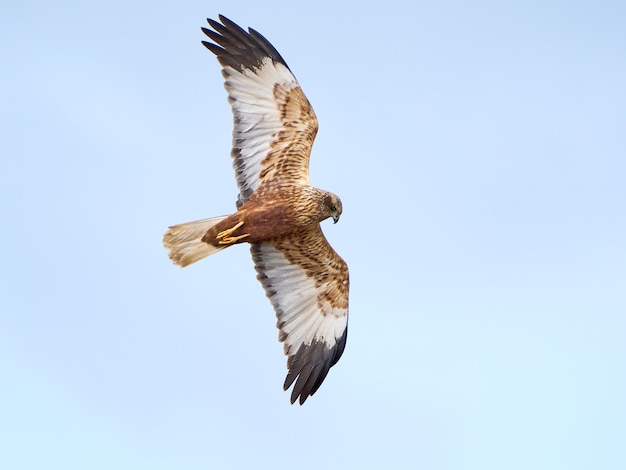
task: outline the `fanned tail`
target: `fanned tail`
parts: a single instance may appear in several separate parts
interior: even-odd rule
[[[169,250],[169,257],[174,263],[183,267],[187,266],[215,253],[227,247],[227,245],[221,246],[214,246],[202,241],[202,238],[210,228],[227,218],[227,216],[220,216],[171,226],[164,236],[163,241],[165,248]]]

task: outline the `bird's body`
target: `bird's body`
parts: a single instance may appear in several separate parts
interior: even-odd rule
[[[327,201],[334,201],[335,208],[340,203],[337,196],[308,185],[290,186],[277,186],[260,194],[253,193],[250,199],[239,207],[236,213],[229,216],[207,232],[202,241],[219,247],[221,240],[216,236],[241,223],[239,227],[229,235],[233,237],[245,237],[234,241],[233,243],[248,243],[268,241],[289,235],[310,226],[318,224],[327,218],[336,216],[336,210],[332,212]]]
[[[239,190],[236,213],[173,226],[164,235],[164,244],[172,261],[184,267],[234,244],[249,243],[259,279],[276,312],[279,335],[288,358],[288,373],[284,386],[285,390],[295,383],[291,398],[292,404],[298,397],[301,404],[318,389],[330,369],[342,355],[347,337],[348,293],[349,282],[347,265],[332,248],[321,231],[319,223],[328,218],[337,222],[342,212],[341,200],[332,193],[310,186],[308,167],[311,148],[318,129],[317,117],[297,81],[276,49],[259,33],[251,29],[247,32],[220,14],[220,23],[208,19],[212,29],[202,29],[215,43],[203,42],[217,57],[222,66],[228,98],[233,110],[234,121],[232,157]]]

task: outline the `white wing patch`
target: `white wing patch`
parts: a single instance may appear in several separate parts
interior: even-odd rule
[[[233,110],[234,121],[232,154],[241,201],[245,202],[251,193],[257,189],[260,183],[260,174],[262,170],[262,162],[270,150],[270,143],[282,126],[279,110],[273,94],[275,84],[279,84],[290,89],[299,86],[297,81],[287,67],[280,63],[275,63],[267,56],[259,68],[245,69],[241,72],[231,67],[226,66],[223,70],[228,98]]]

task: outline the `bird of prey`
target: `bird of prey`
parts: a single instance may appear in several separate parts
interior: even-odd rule
[[[183,267],[233,245],[249,243],[257,275],[276,313],[280,340],[284,345],[288,371],[284,384],[284,391],[292,387],[291,404],[298,400],[301,404],[317,391],[332,366],[336,364],[344,351],[347,335],[349,277],[347,264],[332,248],[320,228],[320,222],[328,218],[338,221],[342,213],[342,203],[335,194],[313,187],[309,179],[309,160],[312,145],[318,129],[318,122],[312,107],[285,61],[269,41],[251,27],[246,31],[220,14],[219,21],[207,19],[210,28],[201,28],[212,42],[203,41],[204,46],[214,54],[221,65],[234,120],[232,157],[239,191],[234,214],[170,226],[162,239],[173,262]]]

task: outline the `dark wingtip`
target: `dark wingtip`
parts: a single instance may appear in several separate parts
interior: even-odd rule
[[[270,58],[275,63],[280,63],[288,68],[287,64],[279,53],[266,38],[252,28],[246,31],[235,23],[223,15],[218,14],[219,22],[207,17],[207,23],[212,29],[202,27],[202,32],[215,43],[203,41],[203,45],[217,56],[218,61],[225,67],[229,66],[241,71],[245,69],[255,69],[261,66],[266,58]]]
[[[346,329],[333,347],[328,348],[324,341],[313,341],[310,345],[302,344],[296,353],[288,358],[288,367],[289,371],[286,377],[283,387],[285,391],[295,383],[290,398],[291,404],[294,404],[298,399],[300,406],[311,396],[317,391],[325,379],[331,367],[335,365],[341,357],[345,349],[347,338],[347,327]]]

